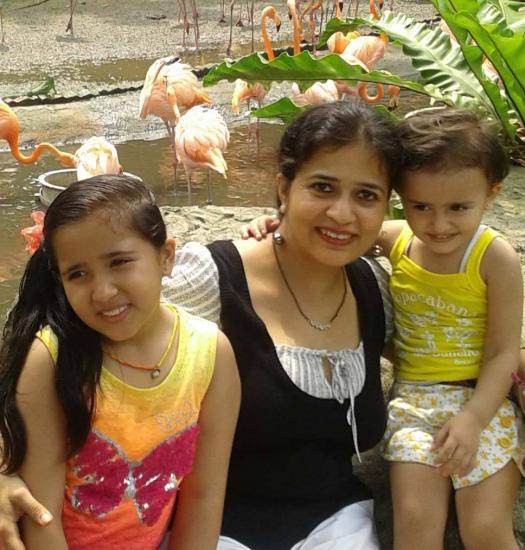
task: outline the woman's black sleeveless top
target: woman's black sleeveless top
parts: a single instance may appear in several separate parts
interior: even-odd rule
[[[241,258],[231,241],[218,241],[208,246],[218,268],[221,303],[221,324],[233,347],[239,369],[242,387],[241,409],[232,451],[221,534],[239,541],[253,550],[288,550],[321,522],[340,509],[350,504],[371,498],[370,490],[353,474],[351,458],[355,451],[351,430],[346,419],[349,399],[342,404],[333,399],[321,399],[310,396],[295,386],[281,366],[273,343],[262,321],[253,310]],[[360,329],[365,351],[366,377],[364,388],[354,403],[360,453],[379,443],[385,429],[386,417],[380,379],[380,354],[384,344],[385,324],[382,300],[376,279],[369,265],[361,258],[346,266],[349,281],[357,302]]]

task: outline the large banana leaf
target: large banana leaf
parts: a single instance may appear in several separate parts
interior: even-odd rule
[[[312,56],[310,52],[304,51],[297,55],[292,56],[285,52],[270,62],[257,53],[245,56],[234,62],[226,60],[214,68],[204,77],[203,82],[205,86],[213,85],[222,80],[235,81],[238,77],[248,82],[295,81],[303,91],[316,82],[331,79],[335,80],[377,82],[388,85],[393,84],[428,96],[451,105],[457,104],[457,98],[443,94],[438,87],[432,84],[425,85],[381,71],[367,71],[359,64],[349,64],[336,54],[329,54],[320,58]],[[475,107],[475,103],[469,98],[465,98],[464,106]]]
[[[493,103],[501,120],[512,127],[508,117],[509,110],[520,119],[522,125],[525,125],[525,58],[523,54],[525,47],[525,36],[523,32],[509,34],[505,19],[501,17],[501,12],[485,10],[483,15],[484,23],[480,23],[479,14],[479,6],[477,0],[432,0],[457,38],[466,60]],[[509,104],[490,80],[485,78],[479,64],[479,56],[485,55],[492,63],[498,72],[505,88]],[[493,14],[493,23],[486,20],[489,14]],[[472,44],[471,39],[476,43]],[[505,121],[505,112],[507,116]]]

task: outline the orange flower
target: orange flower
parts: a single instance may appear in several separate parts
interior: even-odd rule
[[[27,228],[21,229],[21,234],[23,235],[27,242],[25,250],[31,255],[39,248],[41,242],[43,231],[43,225],[45,214],[43,211],[35,211],[31,213],[31,217],[35,223],[35,225]]]

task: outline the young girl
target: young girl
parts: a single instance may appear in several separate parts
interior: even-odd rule
[[[8,472],[19,472],[31,489],[56,518],[46,529],[25,520],[23,535],[26,548],[58,549],[95,548],[156,549],[166,535],[176,497],[177,508],[168,547],[175,549],[215,549],[219,533],[228,462],[240,397],[238,377],[230,344],[214,324],[160,302],[161,278],[171,272],[176,244],[168,238],[162,216],[146,187],[124,176],[100,176],[75,183],[58,196],[45,213],[42,244],[27,264],[17,302],[6,323],[0,359],[1,431],[4,442],[4,461]]]
[[[523,304],[522,276],[518,255],[497,233],[480,222],[486,208],[499,191],[508,172],[508,159],[494,132],[470,112],[447,109],[423,113],[407,119],[399,127],[405,156],[404,171],[399,188],[407,222],[387,222],[378,242],[392,262],[391,290],[395,313],[395,380],[383,453],[389,462],[393,500],[395,548],[442,548],[450,491],[454,489],[460,534],[466,548],[518,549],[512,526],[512,511],[519,485],[525,447],[518,409],[508,398],[512,374],[518,368]]]
[[[512,511],[523,469],[524,435],[516,405],[507,398],[513,374],[518,368],[523,300],[521,268],[516,252],[496,232],[481,223],[483,213],[500,189],[508,170],[508,159],[496,135],[471,112],[446,109],[417,115],[402,122],[399,129],[404,151],[404,172],[398,187],[407,220],[384,223],[377,243],[391,260],[393,270],[390,283],[395,315],[395,380],[383,452],[390,465],[394,513],[394,548],[404,549],[442,549],[450,492],[454,489],[461,538],[467,549],[518,549],[512,526]],[[262,217],[243,229],[243,236],[260,238],[277,227],[278,221]]]

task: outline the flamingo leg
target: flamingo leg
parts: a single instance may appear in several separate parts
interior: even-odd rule
[[[226,50],[226,55],[231,55],[232,40],[233,24],[233,14],[235,2],[237,0],[231,0],[230,5],[230,22],[229,37],[229,41],[228,46]]]
[[[254,15],[255,1],[251,0],[250,10],[249,15],[250,15],[251,33],[251,51],[254,52]]]
[[[1,46],[4,46],[5,44],[5,37],[3,21],[4,20],[3,11],[3,7],[0,6],[0,34],[1,38],[0,42]]]
[[[192,194],[191,174],[191,172],[186,168],[185,167],[186,176],[187,188],[188,206],[192,206],[191,192]]]
[[[239,27],[243,27],[244,25],[242,21],[242,13],[243,9],[242,0],[241,1],[239,4],[239,15],[237,20],[235,24],[235,26]]]
[[[195,45],[197,52],[199,49],[199,41],[200,35],[199,24],[198,19],[199,21],[199,15],[196,4],[196,0],[191,0],[192,13],[194,25],[194,29]]]
[[[174,188],[176,193],[176,188],[175,186],[177,178],[177,166],[178,162],[176,153],[175,142],[175,130],[173,126],[169,124],[165,119],[164,123],[167,129],[170,141],[171,148],[172,154],[172,164],[174,175]]]
[[[221,3],[221,16],[219,20],[219,23],[224,23],[226,22],[225,15],[225,0],[222,0]]]
[[[182,13],[183,18],[182,37],[182,46],[185,50],[186,46],[186,35],[189,31],[189,25],[187,17],[187,11],[186,7],[185,0],[179,0],[179,3],[180,9]]]
[[[211,172],[212,171],[208,170],[207,181],[207,189],[208,193],[207,204],[212,204],[211,184]]]

